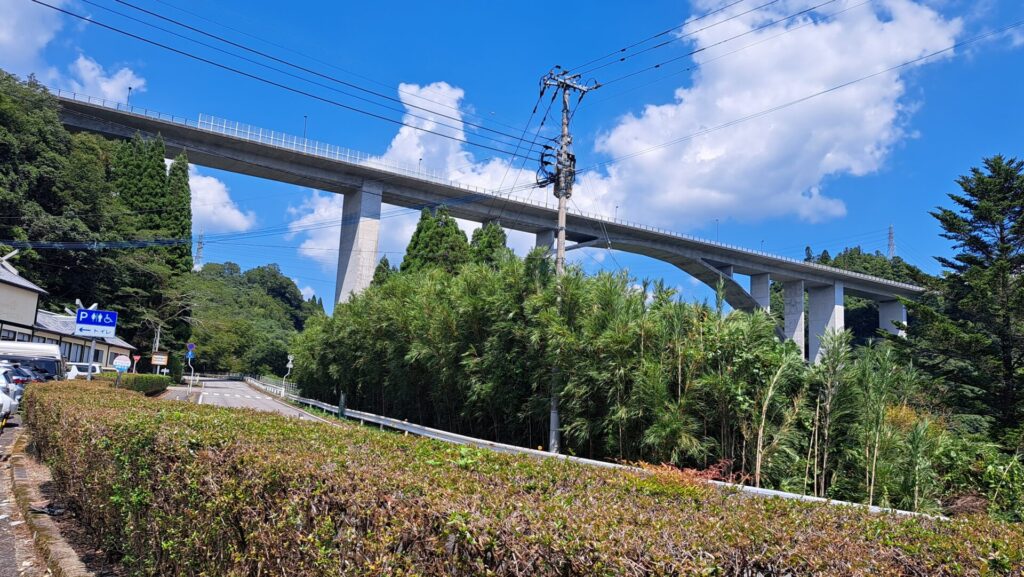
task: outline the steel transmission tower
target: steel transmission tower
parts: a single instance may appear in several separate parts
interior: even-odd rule
[[[565,236],[567,203],[572,194],[572,188],[575,178],[575,156],[571,150],[572,138],[569,127],[572,116],[570,102],[570,93],[578,93],[577,106],[587,92],[601,86],[594,81],[582,82],[580,74],[571,74],[566,70],[557,66],[541,79],[541,99],[547,90],[552,88],[562,96],[562,107],[561,130],[558,149],[555,154],[553,174],[549,169],[552,164],[549,159],[551,147],[546,146],[542,153],[541,164],[538,177],[538,184],[542,185],[553,184],[554,195],[558,200],[558,213],[555,268],[558,285],[558,304],[561,309],[561,280],[565,267]],[[552,375],[549,432],[549,452],[556,453],[560,452],[560,425],[559,402],[560,375],[556,366]]]
[[[895,234],[894,225],[891,224],[889,227],[888,240],[888,257],[890,261],[895,257],[896,253]]]

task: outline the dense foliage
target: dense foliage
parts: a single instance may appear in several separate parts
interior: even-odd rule
[[[109,141],[89,134],[69,134],[60,123],[55,100],[37,83],[22,83],[0,70],[0,215],[0,250],[7,252],[3,241],[60,242],[97,242],[99,249],[25,248],[13,262],[24,276],[50,292],[43,305],[56,312],[74,306],[76,298],[87,304],[96,303],[119,313],[118,335],[141,349],[148,350],[158,327],[162,328],[162,348],[179,349],[189,337],[189,305],[178,297],[177,282],[191,270],[191,214],[187,159],[182,154],[167,169],[163,141],[138,137],[126,142]],[[102,249],[104,241],[150,241],[156,239],[177,239],[177,245]]]
[[[563,446],[573,453],[592,458],[662,462],[701,469],[716,464],[728,475],[758,485],[843,499],[927,511],[959,511],[967,501],[1012,519],[1024,514],[1020,460],[987,451],[985,443],[960,436],[934,399],[936,383],[900,359],[891,345],[883,342],[854,349],[847,334],[831,335],[827,341],[825,362],[807,368],[792,345],[776,340],[773,320],[766,314],[724,313],[721,308],[682,302],[660,284],[637,288],[625,274],[589,277],[572,268],[562,282],[562,315],[555,306],[557,286],[548,279],[547,262],[539,254],[523,260],[507,255],[494,265],[464,264],[454,276],[439,268],[397,274],[336,308],[334,316],[313,318],[294,345],[295,375],[305,394],[334,403],[343,393],[348,406],[461,433],[531,447],[546,445],[551,368],[560,371]]]
[[[253,374],[268,373],[281,375],[285,373],[289,343],[297,331],[301,330],[310,315],[323,313],[321,302],[316,297],[306,301],[293,281],[281,273],[277,265],[266,265],[242,272],[238,265],[229,262],[224,264],[208,263],[186,280],[193,304],[192,338],[200,353],[192,364],[202,372],[240,372]]]
[[[960,193],[949,195],[953,208],[939,207],[933,212],[955,252],[951,258],[938,257],[947,272],[933,283],[934,293],[910,308],[920,320],[911,330],[908,346],[923,368],[943,378],[949,387],[949,403],[962,415],[983,417],[968,424],[980,432],[991,431],[1007,445],[1023,452],[1021,421],[1024,416],[1024,252],[1024,160],[994,156],[959,179]]]
[[[55,489],[102,550],[117,557],[137,575],[420,575],[424,576],[655,575],[791,576],[796,575],[1020,575],[1024,560],[1024,534],[1021,527],[978,518],[951,521],[869,513],[862,509],[754,497],[716,488],[669,471],[644,473],[588,467],[556,460],[511,456],[392,434],[354,425],[308,423],[269,414],[148,399],[137,394],[75,383],[47,383],[29,390],[25,400],[26,420],[39,453],[53,470]]]
[[[93,380],[106,382],[110,384],[115,384],[117,387],[141,393],[148,396],[156,395],[165,391],[172,382],[171,377],[165,375],[138,373],[126,373],[121,375],[119,380],[117,372],[105,372],[94,376]]]
[[[272,264],[242,273],[234,263],[212,264],[194,274],[191,247],[192,224],[188,161],[184,153],[168,164],[162,139],[137,136],[126,142],[109,141],[90,134],[69,134],[60,123],[55,100],[36,82],[23,83],[0,70],[0,215],[0,253],[7,254],[6,241],[55,241],[99,243],[89,248],[27,248],[12,260],[22,275],[49,291],[41,306],[57,312],[75,305],[75,299],[119,312],[118,335],[143,351],[152,350],[159,329],[161,349],[171,351],[172,374],[179,375],[185,343],[192,339],[201,347],[197,364],[209,371],[284,372],[287,343],[309,315],[323,308],[318,300],[305,301],[293,281]],[[173,241],[167,245],[129,245],[137,241]],[[103,242],[127,243],[128,248],[105,248]],[[143,356],[139,369],[148,373],[148,355]]]

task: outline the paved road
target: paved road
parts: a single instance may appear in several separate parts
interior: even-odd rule
[[[0,434],[0,508],[0,577],[35,577],[43,574],[46,565],[36,557],[32,537],[16,505],[11,488],[9,462],[11,448],[18,433],[20,424],[20,415],[14,415]]]
[[[293,407],[262,392],[258,391],[239,381],[227,381],[203,380],[193,389],[193,393],[199,392],[199,403],[226,407],[247,408],[278,413],[306,420],[320,420],[305,412]],[[186,387],[171,387],[166,398],[181,400],[186,398]]]

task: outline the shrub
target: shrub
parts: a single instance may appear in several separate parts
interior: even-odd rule
[[[665,470],[639,473],[493,453],[343,424],[309,423],[270,414],[156,400],[94,383],[48,383],[29,389],[24,403],[27,423],[39,453],[53,470],[55,487],[90,535],[139,575],[500,575],[939,575],[1021,575],[1024,562],[1024,529],[980,517],[947,521],[866,513],[863,509],[759,498],[722,490]]]
[[[125,374],[122,378],[119,387],[125,389],[136,391],[148,396],[158,394],[166,390],[171,383],[171,378],[165,375],[147,374]]]
[[[117,388],[132,390],[148,396],[156,395],[166,390],[171,383],[170,376],[142,373],[124,373]],[[114,372],[104,372],[94,376],[93,380],[112,385],[117,382],[118,373]]]

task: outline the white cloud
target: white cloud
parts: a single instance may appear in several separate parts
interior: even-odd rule
[[[70,89],[76,92],[122,102],[126,100],[129,86],[133,93],[146,91],[146,81],[129,68],[123,67],[110,74],[101,65],[91,58],[82,53],[69,67],[71,76],[63,83]]]
[[[58,75],[56,71],[47,65],[41,54],[43,50],[61,29],[62,23],[59,13],[43,6],[30,2],[13,0],[4,2],[3,16],[0,20],[0,68],[23,77],[35,72],[41,81],[48,82]],[[52,4],[59,6],[66,4],[65,0],[55,0]]]
[[[465,135],[460,108],[465,92],[444,82],[438,82],[424,86],[401,84],[399,95],[410,113],[402,119],[408,126],[403,126],[392,140],[384,154],[366,162],[372,165],[381,164],[431,172],[461,183],[488,189],[497,189],[517,183],[531,182],[535,177],[531,171],[510,166],[505,160],[492,158],[479,160],[458,141],[417,129],[424,129],[462,139]],[[313,191],[298,208],[292,209],[293,220],[290,224],[290,237],[301,235],[300,254],[319,262],[329,271],[336,266],[340,227],[329,224],[342,220],[343,196],[334,194],[323,194]],[[418,211],[383,205],[379,252],[387,255],[393,265],[398,265],[419,218]],[[534,246],[533,236],[508,230],[509,247],[523,255]],[[480,223],[458,219],[459,227],[470,237]],[[428,110],[408,108],[411,102]]]
[[[610,166],[604,174],[583,173],[578,180],[574,208],[621,216],[677,230],[691,229],[716,218],[753,221],[794,215],[810,223],[844,216],[845,202],[826,193],[827,178],[842,175],[862,176],[879,170],[894,147],[915,133],[906,127],[918,103],[906,99],[906,69],[890,72],[768,115],[690,139],[690,134],[733,121],[893,66],[952,44],[963,28],[960,19],[946,19],[928,5],[910,0],[883,0],[859,7],[851,0],[844,0],[831,9],[852,8],[832,19],[817,13],[785,24],[798,29],[783,35],[779,26],[748,34],[741,42],[711,49],[712,44],[812,6],[817,0],[787,0],[687,38],[695,49],[707,48],[695,56],[698,67],[688,87],[677,89],[671,102],[645,106],[640,113],[625,115],[600,135],[595,150],[609,159],[644,152]],[[436,172],[457,181],[493,190],[533,181],[533,165],[522,171],[499,158],[478,158],[460,142],[407,127],[401,128],[377,162]],[[407,124],[459,138],[467,136],[461,120],[462,90],[441,81],[425,86],[401,84],[401,99],[429,108],[403,118]],[[340,221],[341,198],[314,193],[297,212],[292,230],[295,235],[327,215]],[[338,227],[304,232],[303,254],[332,267],[336,257]],[[415,213],[398,224],[382,223],[381,250],[403,250],[415,226]],[[509,242],[521,255],[534,246],[531,235],[512,233]],[[720,62],[711,62],[728,51],[757,42],[757,47],[735,53]],[[698,1],[698,12],[718,8],[724,0]],[[680,143],[647,151],[673,139]]]
[[[229,189],[224,182],[214,177],[201,174],[194,165],[189,165],[189,182],[191,190],[191,201],[193,232],[239,232],[251,229],[256,223],[257,217],[253,211],[244,211],[231,199]]]
[[[1024,34],[1020,30],[1016,28],[1010,31],[1010,39],[1011,47],[1016,48],[1024,45]]]
[[[644,152],[611,166],[605,176],[591,179],[600,201],[612,197],[628,218],[678,229],[690,228],[718,217],[751,221],[791,215],[813,222],[844,216],[845,204],[822,191],[825,178],[836,175],[864,175],[879,170],[892,148],[907,136],[903,127],[913,107],[904,101],[906,70],[891,72],[768,115],[688,140],[689,134],[742,118],[901,63],[952,44],[962,28],[959,19],[947,20],[930,8],[910,0],[883,0],[813,24],[805,17],[787,25],[804,27],[713,63],[709,61],[740,46],[733,42],[716,49],[710,45],[816,4],[811,0],[788,0],[690,36],[694,49],[708,48],[694,56],[699,67],[689,88],[678,88],[671,103],[647,106],[638,114],[627,115],[598,139],[597,150],[613,158]],[[753,44],[779,34],[780,28],[774,27],[747,35],[741,45]],[[722,2],[707,0],[698,3],[698,11],[719,7]],[[657,145],[679,139],[681,143],[646,152]],[[741,12],[740,6],[726,12]]]
[[[109,73],[95,60],[82,53],[67,67],[66,74],[46,61],[43,52],[63,28],[63,21],[58,11],[27,1],[9,0],[4,2],[3,16],[0,20],[0,68],[23,77],[33,74],[44,84],[110,100],[122,101],[126,99],[128,87],[132,87],[133,92],[143,92],[146,88],[146,80],[126,66]],[[52,0],[52,5],[59,7],[68,4],[67,0]]]

